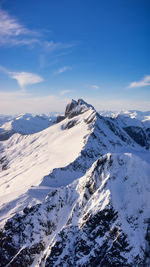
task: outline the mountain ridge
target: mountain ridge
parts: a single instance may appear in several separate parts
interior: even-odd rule
[[[0,258],[1,266],[86,266],[136,266],[149,264],[150,234],[150,222],[148,201],[150,194],[150,183],[149,178],[150,172],[149,147],[147,143],[142,145],[122,127],[117,119],[103,117],[90,105],[80,99],[77,101],[73,100],[67,107],[63,118],[41,132],[30,135],[15,134],[7,140],[0,143],[2,156],[6,158],[6,169],[1,171],[1,191],[3,195],[1,199],[1,207]],[[15,192],[19,184],[20,192]]]

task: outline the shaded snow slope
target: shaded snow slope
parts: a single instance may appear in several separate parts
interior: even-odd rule
[[[149,256],[148,252],[150,248],[149,238],[150,208],[148,201],[150,192],[150,182],[149,178],[150,166],[138,157],[131,154],[111,154],[109,153],[98,159],[92,166],[86,175],[67,186],[51,190],[42,204],[35,205],[34,207],[24,209],[22,213],[16,214],[13,218],[8,220],[3,231],[0,234],[2,238],[1,243],[1,266],[5,266],[10,262],[9,266],[38,266],[139,266],[148,266]]]

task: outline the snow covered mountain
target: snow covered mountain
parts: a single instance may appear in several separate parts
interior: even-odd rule
[[[20,115],[15,117],[7,116],[0,116],[0,141],[6,140],[15,133],[19,133],[24,135],[27,134],[32,134],[43,130],[50,126],[54,121],[57,118],[48,116],[41,114],[43,115],[34,115],[27,113],[29,114],[20,114]]]
[[[9,139],[0,142],[0,150],[1,154],[0,163],[1,168],[0,177],[0,221],[1,225],[0,238],[0,266],[85,266],[150,266],[150,208],[149,204],[150,196],[150,137],[147,126],[138,121],[130,124],[118,116],[114,117],[105,117],[96,112],[92,106],[80,99],[77,101],[73,100],[66,108],[64,116],[59,116],[54,124],[41,131],[30,135],[23,135],[18,132],[13,134]]]
[[[108,117],[114,118],[112,119],[117,119],[122,125],[131,126],[137,126],[141,127],[150,128],[150,111],[144,112],[136,110],[130,110],[126,111],[117,112],[107,111],[102,111],[98,112],[103,116]]]

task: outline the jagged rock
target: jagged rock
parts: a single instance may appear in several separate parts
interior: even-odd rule
[[[70,119],[83,113],[87,111],[89,108],[94,109],[92,105],[87,104],[84,100],[80,99],[77,101],[76,101],[72,99],[72,102],[66,106],[65,115],[65,117],[71,118]]]
[[[72,99],[71,103],[69,103],[66,107],[65,113],[65,117],[68,117],[68,114],[69,116],[72,111],[73,110],[77,107],[78,103],[74,100]]]

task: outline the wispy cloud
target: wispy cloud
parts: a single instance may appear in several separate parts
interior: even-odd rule
[[[10,71],[5,68],[1,66],[0,67],[0,71],[5,73],[6,74],[11,78],[16,80],[20,87],[23,88],[28,85],[40,83],[41,82],[45,80],[40,76],[36,74],[28,72],[14,72]]]
[[[55,74],[60,74],[65,72],[69,70],[70,69],[72,69],[70,67],[66,66],[65,66],[61,68],[56,71],[55,70]]]
[[[17,36],[21,34],[25,34],[29,33],[29,30],[27,29],[23,26],[15,19],[10,17],[6,11],[3,11],[1,8],[0,13],[0,34],[2,35],[13,36]]]
[[[97,89],[101,88],[97,85],[95,84],[90,86],[92,87],[90,88],[95,89]]]
[[[73,90],[69,90],[65,89],[67,90],[62,90],[60,91],[60,95],[63,95],[73,92]]]
[[[44,50],[45,52],[52,53],[57,52],[61,53],[71,51],[71,48],[78,45],[80,43],[78,42],[66,42],[68,43],[62,42],[56,42],[52,40],[47,40],[47,39],[44,33],[44,32],[48,33],[46,29],[43,30],[43,29],[36,31],[31,30],[20,22],[16,17],[12,16],[6,11],[4,10],[0,7],[0,46],[10,46],[22,46],[37,47]],[[61,54],[58,55],[61,56]]]
[[[67,49],[71,48],[77,45],[77,42],[62,43],[62,42],[46,41],[43,43],[45,48],[50,52]]]
[[[27,28],[20,23],[17,19],[12,17],[5,11],[1,9],[0,10],[0,44],[1,46],[6,45],[30,45],[38,42],[38,39],[35,37],[39,35],[38,34],[36,31],[32,31]]]
[[[141,87],[150,86],[150,75],[145,76],[143,79],[141,79],[143,80],[131,82],[128,87],[129,88],[134,88]]]

